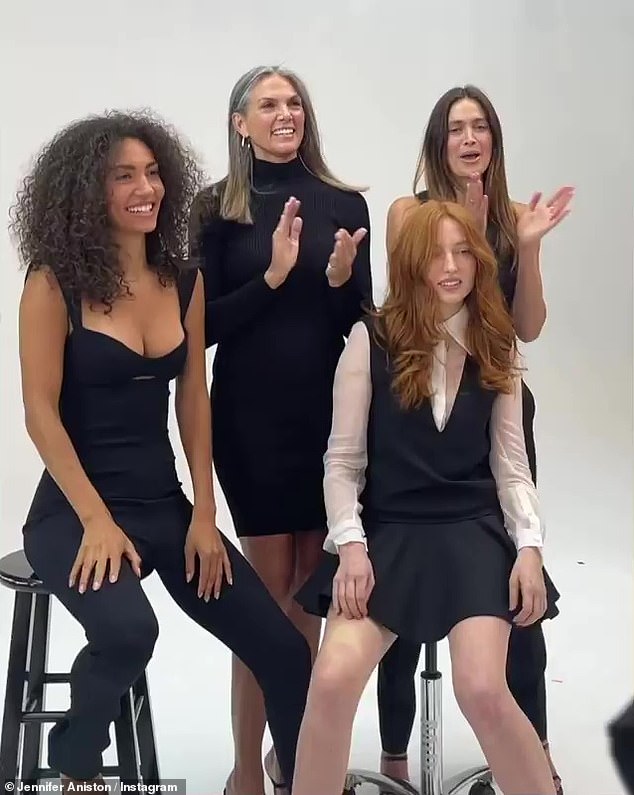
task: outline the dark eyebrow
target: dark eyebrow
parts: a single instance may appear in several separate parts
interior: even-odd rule
[[[465,123],[465,119],[459,118],[458,119],[454,119],[448,122],[450,124],[448,125],[459,124],[463,124]],[[471,121],[476,122],[485,122],[486,124],[487,120],[486,117],[482,116],[477,116],[479,117],[476,117]]]
[[[132,171],[137,168],[135,165],[122,163],[115,163],[112,168],[116,170],[123,170]],[[152,161],[145,166],[145,168],[150,168],[159,164],[155,161]]]

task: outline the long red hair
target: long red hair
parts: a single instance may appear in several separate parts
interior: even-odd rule
[[[497,261],[484,235],[478,228],[470,212],[457,203],[431,200],[411,209],[407,214],[389,260],[387,296],[383,306],[373,313],[376,318],[375,333],[377,340],[388,352],[393,370],[393,387],[404,408],[416,407],[431,395],[431,377],[434,347],[444,336],[436,292],[427,277],[437,244],[442,219],[449,218],[457,222],[464,231],[466,242],[476,261],[474,288],[466,299],[469,315],[465,342],[471,356],[478,365],[481,383],[485,388],[508,393],[512,391],[516,367],[516,333],[499,284]]]

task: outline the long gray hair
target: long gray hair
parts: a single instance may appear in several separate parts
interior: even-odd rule
[[[252,184],[252,161],[251,148],[245,145],[233,122],[234,113],[244,114],[248,106],[252,90],[259,81],[268,76],[277,75],[289,81],[300,97],[305,115],[304,134],[297,154],[307,170],[326,183],[346,191],[357,191],[365,189],[344,184],[334,176],[326,164],[321,149],[321,143],[314,109],[304,82],[292,71],[280,66],[257,66],[242,75],[234,86],[230,96],[228,114],[228,144],[229,166],[227,176],[222,185],[220,201],[220,216],[225,219],[246,223],[253,223],[249,203]]]

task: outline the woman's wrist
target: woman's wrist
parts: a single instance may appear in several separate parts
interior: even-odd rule
[[[194,518],[215,523],[216,515],[216,506],[214,500],[206,497],[205,499],[195,499],[193,506],[193,516]]]

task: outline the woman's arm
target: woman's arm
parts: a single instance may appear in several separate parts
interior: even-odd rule
[[[340,546],[353,542],[365,543],[365,536],[360,516],[361,510],[359,498],[364,486],[367,461],[366,440],[367,426],[371,397],[371,386],[369,356],[369,338],[365,324],[357,322],[353,327],[339,361],[335,375],[333,391],[333,416],[327,451],[324,457],[324,491],[328,528],[328,533],[324,546],[326,551],[336,554]]]
[[[517,279],[512,310],[514,324],[517,335],[522,342],[532,342],[538,338],[544,326],[547,316],[547,309],[544,296],[540,265],[540,241],[524,243],[520,240],[518,246]],[[519,220],[528,209],[526,205],[515,203],[515,209]]]
[[[57,280],[49,271],[44,269],[31,272],[26,280],[19,307],[19,348],[23,402],[26,429],[49,473],[67,499],[85,528],[94,520],[111,517],[108,509],[86,474],[60,418],[59,404],[63,373],[64,350],[68,329],[68,315],[65,302]]]
[[[190,254],[201,268],[204,278],[205,310],[205,346],[210,347],[234,335],[249,324],[264,310],[273,305],[276,296],[278,292],[269,282],[267,274],[255,277],[237,289],[228,293],[223,275],[224,237],[226,223],[219,216],[206,213],[201,209],[202,199],[197,199],[192,209],[190,221]]]
[[[180,436],[190,472],[194,497],[194,514],[215,525],[216,505],[213,491],[212,464],[211,415],[206,373],[205,344],[205,308],[202,276],[199,271],[196,275],[196,280],[184,323],[187,332],[188,344],[188,352],[185,366],[176,383],[175,407]]]
[[[390,206],[388,210],[386,226],[386,248],[389,264],[389,258],[395,247],[407,212],[413,208],[420,205],[415,196],[404,196],[396,199]]]
[[[518,550],[525,548],[542,549],[544,545],[544,524],[540,509],[538,494],[532,479],[526,449],[522,419],[522,389],[520,376],[515,376],[512,394],[498,394],[494,403],[491,422],[491,440],[490,463],[497,487],[498,496],[505,520],[506,529],[514,540]]]
[[[359,244],[356,255],[352,264],[350,278],[343,284],[339,286],[329,284],[328,288],[331,300],[333,304],[340,330],[342,335],[347,337],[350,333],[352,327],[361,317],[365,308],[373,306],[373,295],[371,263],[370,221],[368,208],[365,198],[360,194],[344,197],[351,202],[351,207],[343,225],[352,237],[358,229],[364,229],[368,231]]]

